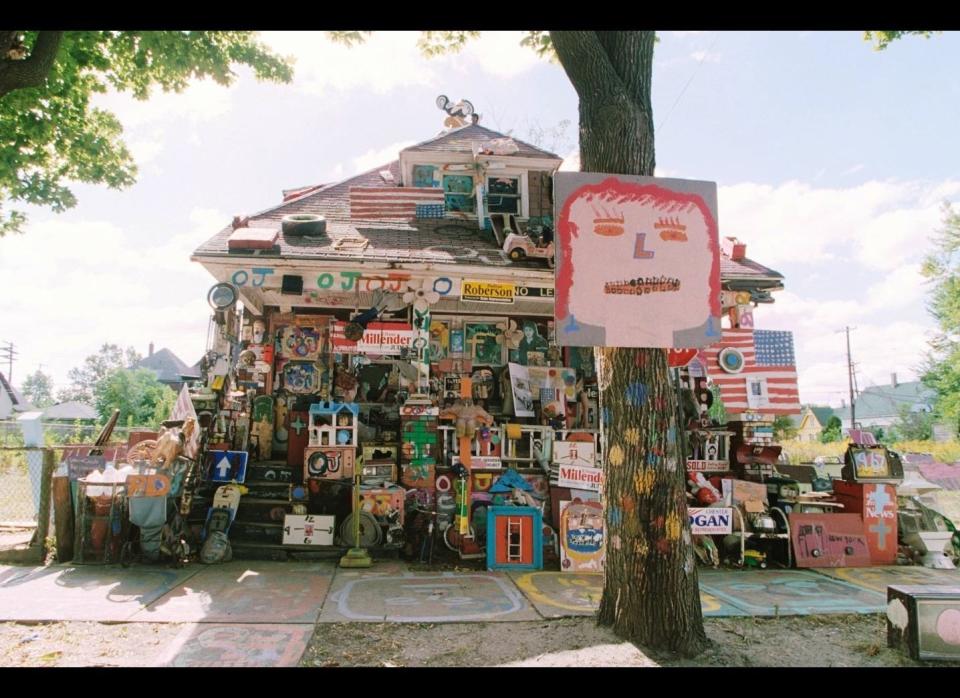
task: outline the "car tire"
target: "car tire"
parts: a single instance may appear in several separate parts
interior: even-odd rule
[[[282,217],[282,230],[284,235],[299,236],[314,236],[326,234],[326,220],[323,216],[312,214],[293,214]]]

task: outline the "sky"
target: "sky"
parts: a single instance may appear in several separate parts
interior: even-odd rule
[[[97,97],[97,105],[117,113],[140,170],[137,184],[122,191],[78,183],[72,187],[80,204],[62,215],[32,207],[25,234],[0,238],[0,342],[14,342],[19,353],[12,372],[15,385],[38,368],[52,376],[56,389],[68,386],[67,373],[106,342],[132,346],[145,356],[151,342],[193,365],[205,351],[209,313],[205,294],[215,280],[189,256],[238,214],[251,214],[281,203],[283,189],[338,181],[396,158],[400,149],[438,135],[445,115],[434,105],[437,95],[470,99],[485,126],[538,144],[566,158],[564,169],[577,169],[577,96],[561,68],[519,45],[519,32],[488,32],[457,55],[428,59],[419,55],[412,32],[377,32],[365,45],[351,49],[331,43],[322,33],[264,32],[260,38],[281,54],[295,58],[295,79],[289,84],[260,83],[244,68],[231,88],[200,81],[180,94],[155,93],[146,103],[113,93]],[[908,37],[877,53],[859,32],[662,32],[654,53],[653,100],[658,175],[718,182],[720,234],[746,242],[748,257],[785,275],[785,290],[755,310],[756,327],[794,331],[801,402],[839,406],[847,394],[845,326],[849,327],[859,389],[917,378],[935,324],[926,311],[928,288],[918,269],[942,223],[942,202],[960,203],[960,80],[960,34],[947,32],[929,39]]]

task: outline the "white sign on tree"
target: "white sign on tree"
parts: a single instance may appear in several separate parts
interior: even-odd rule
[[[662,348],[707,346],[720,339],[720,280],[716,182],[591,173],[561,172],[554,176],[558,246],[556,258],[556,337],[558,345]]]

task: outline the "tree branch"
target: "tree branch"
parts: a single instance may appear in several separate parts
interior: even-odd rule
[[[41,86],[47,77],[52,67],[64,33],[60,31],[40,31],[29,57],[21,60],[13,59],[4,54],[0,59],[0,97],[17,89]]]
[[[595,98],[595,91],[613,83],[622,90],[623,86],[622,80],[611,63],[606,50],[600,41],[597,32],[583,31],[552,31],[550,34],[555,51],[561,64],[581,98]],[[587,89],[591,90],[591,94],[582,94]]]

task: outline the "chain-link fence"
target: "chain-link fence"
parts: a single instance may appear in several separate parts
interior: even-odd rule
[[[0,561],[44,561],[52,516],[51,495],[51,482],[56,460],[56,449],[47,447],[0,446]]]
[[[86,456],[101,428],[97,425],[74,423],[43,423],[43,447],[26,447],[20,425],[14,420],[0,420],[0,562],[43,560],[47,544],[47,536],[52,534],[51,477],[66,452]],[[112,432],[111,443],[104,446],[105,452],[126,441],[133,428],[117,427]]]

